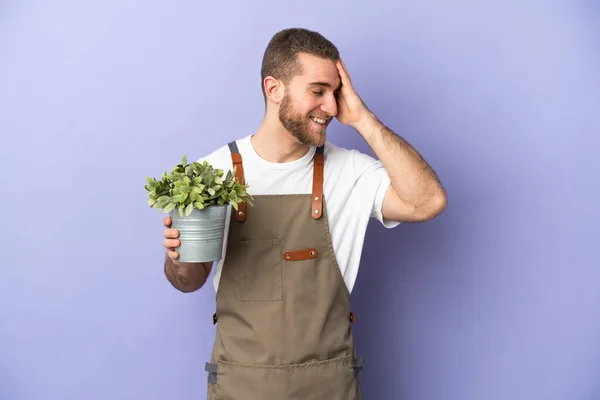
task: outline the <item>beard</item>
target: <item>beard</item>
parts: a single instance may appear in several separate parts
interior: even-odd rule
[[[282,101],[279,111],[279,119],[283,126],[287,130],[298,140],[302,143],[309,146],[320,146],[324,144],[326,140],[326,128],[317,128],[309,116],[294,111],[291,100],[288,94],[286,93]]]

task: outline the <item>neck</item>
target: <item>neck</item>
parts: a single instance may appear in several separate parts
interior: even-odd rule
[[[299,141],[288,131],[283,126],[277,117],[273,117],[265,116],[258,130],[251,138],[251,142],[255,150],[260,157],[270,162],[281,163],[290,162],[298,159],[304,156],[309,150],[309,146],[304,144]]]

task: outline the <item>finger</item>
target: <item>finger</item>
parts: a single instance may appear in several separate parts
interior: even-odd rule
[[[345,62],[341,59],[340,60],[342,67],[343,70],[348,77],[350,77],[350,75],[346,66]]]
[[[175,260],[179,258],[179,253],[175,251],[171,250],[170,250],[167,252],[170,259]]]
[[[174,239],[179,237],[179,233],[177,229],[176,229],[170,228],[172,229],[165,229],[164,233],[164,237],[168,239]]]
[[[172,221],[170,217],[171,216],[168,216],[164,218],[163,223],[166,227],[170,227],[172,223]]]
[[[348,70],[348,69],[343,61],[342,60],[342,65],[348,81],[351,83],[352,81],[352,79]]]
[[[338,62],[338,70],[342,81],[342,85],[350,86],[351,82],[349,75],[341,58]]]
[[[165,239],[163,243],[164,247],[165,247],[168,249],[173,249],[180,246],[181,243],[180,240],[176,239]]]

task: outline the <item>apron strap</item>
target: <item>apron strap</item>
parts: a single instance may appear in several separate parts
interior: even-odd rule
[[[245,179],[242,160],[242,157],[240,153],[236,142],[232,140],[228,145],[231,152],[231,156],[234,168],[236,169],[235,176],[236,180],[243,185],[245,185]],[[238,204],[238,209],[236,215],[237,221],[241,222],[245,221],[247,208],[246,207],[246,202],[242,202]]]
[[[324,145],[316,148],[314,159],[312,198],[311,216],[315,219],[321,218],[322,212],[323,192],[324,170]],[[245,179],[243,167],[242,157],[239,151],[236,141],[231,141],[228,145],[231,155],[233,165],[236,171],[235,174],[236,180],[245,186]],[[238,205],[238,211],[236,214],[237,221],[241,222],[245,221],[247,212],[246,202],[243,202]]]
[[[314,219],[319,219],[322,214],[323,188],[324,172],[324,146],[319,146],[321,147],[317,147],[314,157],[313,182],[312,193],[312,203],[311,214]]]

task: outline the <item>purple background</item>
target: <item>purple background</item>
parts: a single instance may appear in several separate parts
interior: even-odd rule
[[[358,347],[367,361],[364,379],[365,399],[452,400],[590,400],[600,398],[600,268],[598,257],[598,147],[600,99],[600,6],[592,1],[481,1],[361,2],[276,2],[19,1],[3,1],[0,6],[0,202],[3,218],[0,281],[0,400],[204,399],[206,382],[204,367],[213,343],[214,292],[211,285],[185,296],[170,287],[163,275],[162,215],[146,207],[145,175],[158,176],[186,154],[191,160],[256,129],[264,113],[259,74],[262,51],[275,30],[298,25],[321,31],[339,46],[359,93],[382,120],[417,147],[438,172],[449,194],[449,206],[441,217],[424,225],[405,224],[389,232],[375,223],[370,225],[359,279],[353,295]],[[329,139],[340,145],[370,152],[356,132],[335,122]]]

